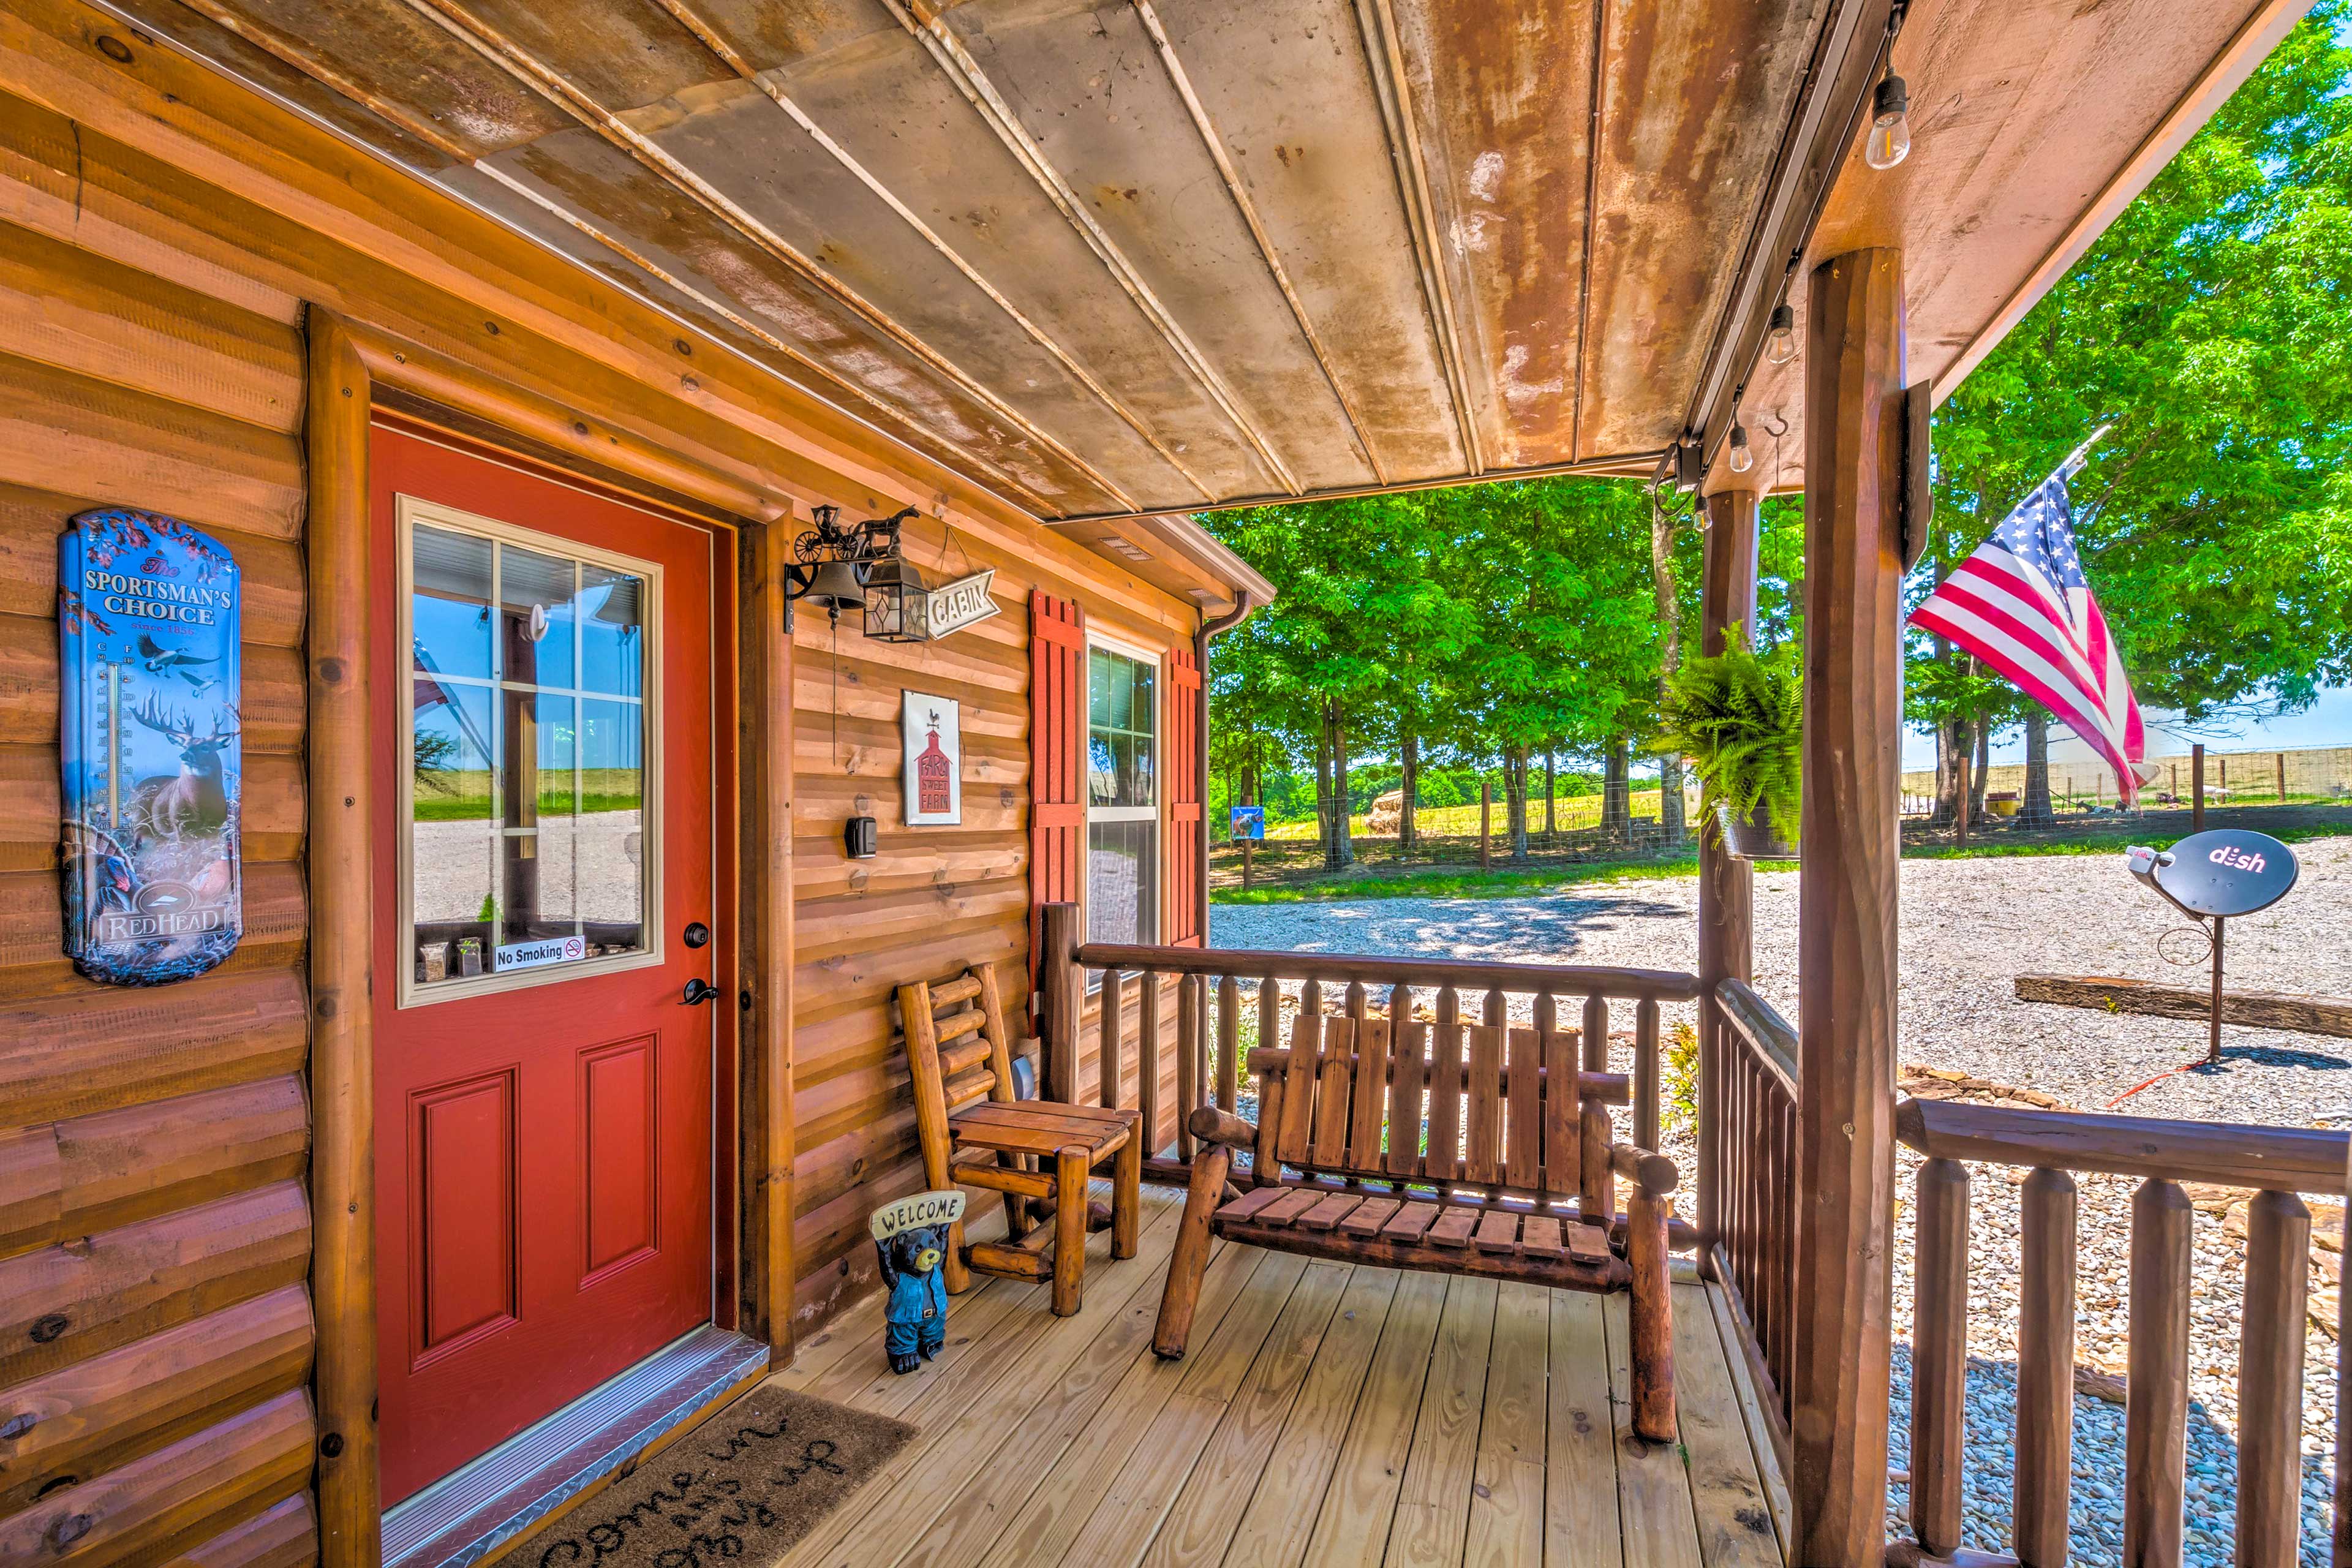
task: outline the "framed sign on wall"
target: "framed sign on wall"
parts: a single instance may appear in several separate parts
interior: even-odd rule
[[[954,700],[907,689],[902,693],[903,786],[906,824],[911,826],[961,824],[961,742],[958,703]]]
[[[239,571],[231,554],[215,540],[173,517],[110,508],[78,515],[59,539],[60,744],[66,949],[78,972],[95,982],[142,987],[204,974],[228,957],[242,936]]]

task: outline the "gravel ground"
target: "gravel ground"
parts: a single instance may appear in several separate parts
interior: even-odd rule
[[[2352,1121],[2352,1040],[2227,1027],[2221,1069],[2168,1072],[2204,1054],[2204,1024],[2017,1002],[2011,983],[2019,972],[2126,975],[2194,985],[2206,974],[2204,941],[2177,911],[2127,877],[2119,855],[1903,862],[1899,1059],[2042,1091],[2078,1109],[2096,1110],[2138,1087],[2121,1110],[2136,1115],[2296,1125]],[[1685,878],[1621,882],[1519,899],[1405,900],[1214,908],[1215,946],[1695,968],[1696,879]],[[2020,1172],[1977,1167],[1972,1184],[1966,1544],[1989,1551],[2006,1549],[2014,1394]],[[2236,1378],[2245,1249],[2215,1194],[2195,1223],[2187,1561],[2220,1568],[2230,1562],[2235,1508]],[[2302,880],[2283,903],[2229,926],[2228,980],[2233,987],[2352,994],[2352,946],[2344,936],[2352,898],[2352,838],[2301,846]],[[2130,1180],[2084,1175],[2080,1187],[2076,1361],[2094,1371],[2125,1371]],[[2077,1563],[2116,1563],[2121,1553],[2124,1406],[2087,1395],[2077,1398],[2072,1518]],[[2336,1399],[2334,1340],[2309,1325],[2305,1393],[2305,1563],[2326,1564]],[[1761,871],[1755,881],[1758,987],[1792,1019],[1796,1014],[1797,875]],[[1911,1323],[1913,1156],[1901,1151],[1895,1275],[1896,1339],[1906,1342]],[[1907,1464],[1908,1354],[1898,1342],[1890,1466]],[[2318,1248],[2312,1282],[2320,1314],[2331,1324],[2338,1251]],[[2341,1232],[2341,1212],[2320,1206],[2321,1228]],[[1898,1518],[1908,1499],[1899,1484],[1892,1494]]]

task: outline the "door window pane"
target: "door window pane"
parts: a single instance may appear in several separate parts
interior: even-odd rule
[[[425,990],[484,975],[641,952],[646,945],[646,578],[601,564],[422,524],[411,531],[416,677],[410,689],[415,760],[410,780],[412,980]]]
[[[486,540],[422,526],[415,529],[412,608],[414,662],[416,672],[486,679],[492,676],[488,604],[492,594],[492,545]]]

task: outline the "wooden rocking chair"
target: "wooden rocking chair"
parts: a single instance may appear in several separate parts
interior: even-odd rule
[[[1017,1100],[1000,994],[992,964],[981,964],[947,983],[902,984],[897,994],[913,1083],[919,1136],[927,1183],[935,1190],[956,1183],[1002,1193],[1008,1226],[1005,1241],[965,1244],[960,1220],[953,1227],[943,1272],[951,1294],[969,1289],[971,1271],[1029,1281],[1052,1280],[1052,1313],[1069,1317],[1081,1310],[1086,1237],[1089,1228],[1111,1228],[1113,1258],[1132,1258],[1138,1247],[1143,1137],[1139,1111]],[[1087,1201],[1091,1173],[1110,1163],[1114,1195],[1108,1214]],[[1031,1228],[1032,1205],[1054,1223]]]

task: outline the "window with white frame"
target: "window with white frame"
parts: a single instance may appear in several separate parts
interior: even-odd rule
[[[1087,941],[1096,942],[1151,943],[1158,938],[1157,661],[1112,647],[1091,643],[1088,651],[1087,766]]]

